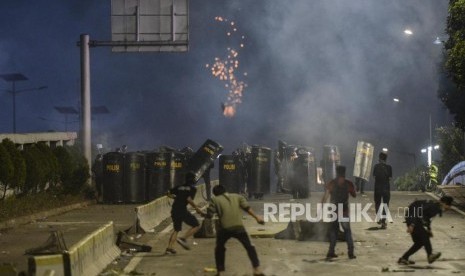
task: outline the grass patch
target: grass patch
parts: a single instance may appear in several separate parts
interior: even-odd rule
[[[33,194],[24,196],[18,198],[10,197],[0,202],[0,222],[6,221],[15,218],[33,214],[39,212],[61,207],[85,201],[86,199],[83,194],[73,195],[55,195],[47,193],[41,193],[37,194]]]

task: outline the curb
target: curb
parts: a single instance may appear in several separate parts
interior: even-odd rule
[[[11,228],[30,223],[37,220],[43,219],[44,217],[48,217],[60,214],[76,209],[82,208],[96,203],[95,200],[90,200],[78,203],[70,205],[57,208],[45,211],[40,212],[33,214],[12,219],[0,223],[0,230]]]

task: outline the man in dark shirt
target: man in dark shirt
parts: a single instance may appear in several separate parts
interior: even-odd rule
[[[331,197],[331,203],[337,206],[342,205],[342,217],[349,219],[349,208],[348,204],[349,194],[355,198],[356,196],[355,188],[353,183],[345,178],[345,172],[346,168],[343,166],[336,166],[336,173],[337,177],[326,184],[326,191],[322,199],[323,204],[327,202],[328,197]],[[339,222],[339,211],[337,208],[336,212],[338,215],[337,221],[331,223],[329,230],[330,246],[327,255],[327,260],[338,257],[335,253],[335,248],[339,231],[339,224],[341,225],[344,231],[345,237],[348,247],[348,255],[350,259],[355,259],[354,250],[354,245],[351,233],[350,222],[348,221],[343,221]]]
[[[374,197],[376,214],[381,216],[378,222],[383,230],[387,226],[385,217],[386,217],[386,208],[388,208],[390,199],[390,180],[392,177],[392,167],[386,163],[387,158],[387,154],[383,152],[379,152],[379,163],[375,165],[373,171],[373,175],[375,179],[374,190]],[[381,202],[383,202],[384,206],[382,214],[379,214],[378,212],[381,205]]]
[[[408,258],[420,249],[420,248],[424,246],[427,254],[428,263],[432,263],[440,257],[441,253],[432,253],[432,246],[429,238],[433,236],[431,229],[431,219],[437,215],[442,216],[442,212],[450,209],[453,199],[449,196],[443,196],[439,201],[421,200],[414,201],[409,207],[405,215],[405,220],[407,227],[407,232],[411,234],[414,243],[404,254],[398,261],[399,264],[413,264],[415,263]]]
[[[191,205],[199,214],[203,214],[202,212],[194,202],[195,195],[197,190],[195,186],[195,175],[190,172],[186,174],[184,185],[173,187],[168,193],[168,197],[175,199],[172,205],[171,215],[174,229],[170,237],[169,243],[165,253],[176,254],[176,251],[173,247],[176,240],[184,249],[189,250],[190,248],[186,241],[186,239],[193,235],[200,229],[200,225],[196,217],[187,210],[187,204]],[[182,229],[182,224],[183,222],[192,227],[181,238],[177,238],[178,234]]]

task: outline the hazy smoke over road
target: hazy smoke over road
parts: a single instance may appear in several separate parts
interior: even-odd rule
[[[441,1],[260,1],[249,8],[236,3],[230,7],[244,26],[248,26],[249,35],[255,42],[255,53],[250,54],[245,66],[252,66],[256,68],[248,68],[250,83],[244,102],[251,105],[249,117],[258,117],[257,124],[262,123],[257,134],[271,134],[293,143],[310,145],[319,149],[325,142],[339,145],[345,153],[353,152],[357,138],[369,141],[379,147],[418,150],[428,139],[428,113],[438,120],[441,115],[432,103],[436,101],[438,61],[442,50],[432,43],[436,36],[442,36],[448,3]],[[406,28],[413,30],[413,35],[407,36],[403,33]],[[400,98],[401,102],[396,104],[392,100],[394,96]],[[352,162],[351,158],[346,153],[345,159]]]
[[[446,117],[436,97],[437,85],[437,69],[440,61],[442,48],[431,43],[438,36],[443,35],[447,13],[447,1],[427,0],[311,0],[280,1],[276,0],[237,0],[233,1],[191,0],[190,5],[190,44],[188,53],[114,54],[107,48],[92,48],[91,53],[91,83],[93,104],[108,106],[111,114],[94,117],[94,143],[105,141],[107,149],[126,144],[131,149],[152,149],[164,144],[176,147],[198,146],[208,137],[224,145],[226,154],[242,143],[260,144],[275,148],[279,138],[290,143],[312,146],[319,151],[325,143],[340,146],[343,162],[352,163],[352,153],[359,139],[371,142],[378,150],[383,146],[404,151],[417,152],[428,143],[428,115],[432,115],[433,127]],[[89,33],[92,40],[108,40],[110,36],[110,1],[85,1],[75,4],[56,0],[49,3],[53,9],[26,1],[2,4],[8,12],[0,20],[4,34],[0,43],[1,72],[22,72],[31,80],[19,88],[44,84],[49,86],[47,94],[18,98],[19,125],[21,131],[60,129],[56,124],[37,121],[36,116],[60,118],[53,110],[54,105],[76,105],[79,98],[79,51],[75,45],[80,33]],[[224,118],[221,106],[227,94],[222,83],[211,76],[204,66],[223,54],[228,47],[224,32],[213,19],[220,15],[236,22],[247,41],[240,62],[241,70],[247,73],[247,85],[234,118]],[[0,126],[2,132],[9,132],[11,108],[9,95],[1,95],[0,115],[6,119]],[[406,27],[414,32],[410,37],[403,34]],[[397,104],[392,101],[393,96],[402,99]],[[34,26],[27,22],[21,18],[29,18]]]

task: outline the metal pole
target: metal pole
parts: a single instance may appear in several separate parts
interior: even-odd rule
[[[430,167],[432,164],[432,146],[429,146],[427,150],[428,166]]]
[[[433,149],[432,134],[432,125],[431,112],[429,115],[429,139],[428,156],[428,166],[431,167],[432,163],[432,153]]]
[[[13,81],[12,84],[13,108],[13,133],[16,134],[16,90],[15,81]]]
[[[80,39],[81,66],[81,114],[82,112],[81,120],[81,124],[83,148],[83,152],[84,156],[87,160],[89,167],[89,172],[90,174],[91,162],[91,108],[90,85],[90,60],[89,39],[89,35],[85,34],[81,34]]]
[[[432,142],[432,125],[431,112],[429,115],[429,139],[430,145],[431,147],[433,143]]]
[[[138,1],[138,3],[136,7],[136,41],[139,41],[140,39],[140,8],[139,9],[140,5],[140,1]]]
[[[171,26],[171,30],[172,40],[173,41],[177,40],[175,38],[175,9],[174,0],[172,0],[171,11],[171,15],[172,19],[171,24],[172,22]]]

